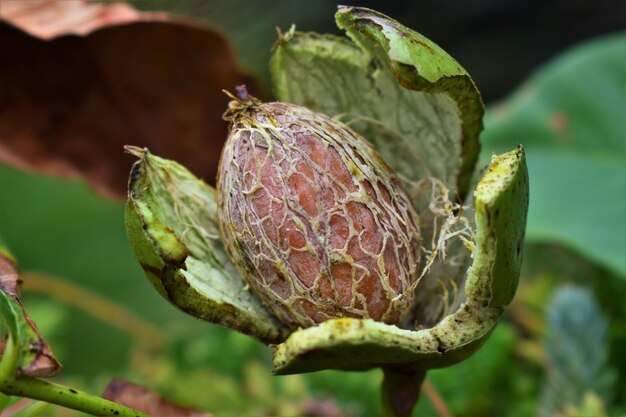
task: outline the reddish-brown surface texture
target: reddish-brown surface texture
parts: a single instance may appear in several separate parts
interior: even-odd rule
[[[83,1],[27,1],[3,2],[0,35],[0,160],[20,168],[55,174],[84,177],[97,190],[109,195],[124,196],[132,158],[124,154],[123,145],[129,144],[148,147],[155,153],[178,161],[209,182],[214,182],[219,155],[227,134],[226,125],[220,118],[228,98],[221,92],[243,82],[255,91],[255,82],[238,68],[228,43],[221,35],[199,24],[175,20],[164,14],[142,14],[121,3],[93,4]]]
[[[269,103],[250,107],[234,114],[232,131],[225,147],[218,182],[223,235],[232,258],[265,303],[286,325],[306,327],[334,317],[360,317],[395,323],[410,303],[418,260],[419,234],[411,205],[399,180],[371,146],[342,124],[302,107],[280,103]]]

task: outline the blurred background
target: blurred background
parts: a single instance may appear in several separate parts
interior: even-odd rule
[[[567,1],[563,0],[531,1],[515,0],[504,1],[486,0],[456,1],[452,0],[398,1],[348,1],[340,2],[325,0],[308,1],[302,0],[289,1],[267,0],[252,2],[245,0],[222,1],[188,0],[183,1],[165,0],[138,0],[130,3],[142,10],[167,10],[176,14],[202,19],[228,35],[243,66],[257,74],[265,83],[269,82],[268,61],[270,54],[270,46],[276,38],[276,27],[287,30],[292,23],[301,31],[342,34],[332,19],[338,5],[353,5],[371,8],[393,17],[409,28],[416,30],[435,42],[461,63],[472,76],[487,103],[504,98],[542,64],[566,48],[591,37],[624,29],[626,22],[626,8],[622,2],[614,0],[591,1],[587,0]]]
[[[110,15],[98,9],[99,20],[88,30],[82,1],[33,1],[1,0],[0,11],[0,127],[0,239],[18,260],[23,281],[23,302],[65,368],[57,380],[98,394],[113,377],[122,377],[153,388],[176,401],[222,416],[379,416],[380,372],[344,373],[331,371],[285,377],[270,377],[271,350],[249,338],[194,319],[174,309],[156,294],[133,257],[123,228],[123,187],[133,158],[122,153],[122,144],[148,145],[155,153],[181,161],[210,183],[226,128],[220,117],[229,100],[219,91],[244,81],[262,97],[271,98],[268,63],[277,28],[340,34],[333,17],[337,3],[325,0],[179,0],[130,1],[116,27]],[[414,416],[626,416],[626,123],[626,32],[626,9],[622,1],[605,0],[489,1],[345,1],[381,11],[438,43],[467,69],[478,87],[488,108],[483,136],[483,167],[492,153],[510,150],[520,142],[527,148],[531,186],[531,202],[523,273],[518,294],[491,338],[478,353],[457,366],[428,373],[429,388],[420,401]],[[150,25],[128,10],[167,13],[193,22],[185,23],[161,16],[161,25]],[[48,415],[71,416],[73,412],[51,407]],[[111,7],[112,2],[98,2],[97,7]]]

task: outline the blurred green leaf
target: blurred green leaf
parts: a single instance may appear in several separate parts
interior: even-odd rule
[[[587,258],[581,256],[573,250],[563,246],[554,244],[537,243],[526,245],[520,291],[516,295],[517,304],[511,312],[518,318],[519,307],[526,306],[532,323],[527,320],[515,320],[521,323],[533,337],[528,342],[536,346],[543,345],[543,340],[536,337],[545,332],[545,311],[549,303],[550,297],[557,287],[565,285],[573,285],[583,287],[589,290],[597,301],[604,316],[608,318],[608,335],[609,363],[617,369],[618,379],[615,386],[625,388],[617,391],[614,403],[608,410],[616,413],[615,406],[621,404],[622,409],[626,412],[626,339],[626,304],[623,299],[626,292],[626,282],[617,275]],[[525,349],[519,345],[516,350]]]
[[[563,417],[576,417],[585,416],[602,417],[606,417],[607,415],[604,405],[601,399],[596,395],[592,392],[587,392],[582,399],[582,403],[580,407],[567,407],[564,413],[563,412]]]
[[[489,110],[483,137],[484,148],[492,153],[510,148],[513,144],[522,143],[526,148],[531,179],[531,202],[528,220],[527,239],[531,241],[556,241],[572,248],[626,277],[626,168],[626,125],[624,121],[626,98],[624,91],[625,52],[626,34],[621,33],[585,43],[558,58],[535,75],[511,99]]]
[[[161,301],[147,282],[133,257],[124,230],[122,204],[97,197],[79,180],[66,180],[21,172],[0,164],[0,188],[3,194],[12,198],[0,198],[0,230],[3,237],[20,263],[21,271],[44,271],[106,296],[137,313],[163,325],[173,320],[169,307]],[[73,310],[71,306],[61,305],[67,319],[53,332],[56,339],[63,341],[62,356],[66,372],[93,375],[104,370],[120,371],[126,367],[130,340],[120,332]],[[28,300],[32,299],[31,294],[25,293]],[[46,336],[49,329],[42,327]]]
[[[551,416],[570,407],[580,407],[585,394],[590,391],[596,394],[604,404],[609,404],[612,399],[616,374],[608,361],[608,323],[601,313],[597,304],[590,292],[580,287],[563,287],[554,294],[549,304],[547,315],[546,348],[549,364],[539,412],[540,416]]]

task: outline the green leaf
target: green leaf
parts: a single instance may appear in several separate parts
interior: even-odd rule
[[[354,42],[341,37],[291,31],[280,38],[275,47],[271,62],[271,69],[275,94],[280,100],[300,104],[345,121],[374,145],[386,161],[412,185],[429,176],[433,176],[443,181],[454,196],[458,194],[462,199],[466,194],[479,150],[478,135],[482,127],[483,104],[475,85],[464,69],[444,51],[430,40],[383,15],[365,8],[341,7],[336,16],[338,26],[344,29]],[[423,211],[426,200],[416,203],[419,212]]]
[[[27,314],[19,298],[18,282],[19,278],[16,266],[12,259],[0,253],[0,316],[8,334],[0,362],[0,385],[4,384],[18,374],[22,374],[34,376],[51,376],[60,372],[61,366],[52,353],[50,348],[41,335],[34,323]]]
[[[274,373],[285,374],[316,371],[326,369],[363,370],[378,366],[402,365],[404,370],[412,368],[423,369],[443,367],[462,361],[478,349],[493,330],[506,306],[510,301],[517,286],[522,256],[523,239],[528,203],[528,177],[523,150],[520,146],[517,150],[493,158],[492,163],[475,191],[476,209],[476,250],[465,288],[468,299],[457,311],[445,317],[435,327],[418,330],[406,330],[379,322],[346,318],[329,320],[315,327],[294,331],[284,343],[277,346],[274,353]]]
[[[540,416],[550,416],[571,406],[580,407],[585,393],[594,392],[606,405],[612,398],[616,374],[614,369],[608,364],[608,321],[602,314],[592,295],[585,289],[574,287],[564,287],[555,293],[550,302],[547,313],[548,326],[545,343],[549,364],[540,409]]]
[[[221,242],[217,217],[216,191],[194,176],[186,169],[177,163],[154,156],[144,149],[128,148],[130,152],[139,158],[133,167],[129,187],[129,197],[126,209],[126,220],[127,232],[136,257],[158,292],[175,306],[193,316],[238,330],[266,342],[280,342],[286,335],[286,330],[265,308],[255,295],[251,293],[228,259]]]
[[[98,197],[81,180],[65,179],[21,172],[0,164],[0,188],[3,194],[20,198],[0,198],[0,232],[10,246],[24,274],[28,275],[33,271],[42,272],[105,297],[127,307],[130,311],[166,327],[171,323],[181,323],[181,317],[153,291],[132,254],[124,229],[124,204]],[[64,374],[93,376],[105,369],[109,372],[120,374],[126,365],[131,340],[116,328],[85,314],[79,314],[72,304],[61,303],[44,288],[48,306],[54,303],[54,316],[62,315],[60,327],[48,328],[45,322],[35,321],[55,347],[55,352],[64,363]],[[41,296],[29,291],[24,294],[30,306],[37,306],[42,313]],[[187,320],[189,326],[201,324]],[[98,352],[98,359],[94,361],[94,352]]]
[[[624,80],[625,67],[624,52],[626,33],[621,33],[584,44],[558,58],[536,74],[506,102],[489,110],[483,142],[487,150],[500,151],[518,143],[523,143],[527,150],[529,169],[537,180],[533,182],[527,234],[529,241],[556,241],[576,250],[625,277],[626,229],[626,138]]]

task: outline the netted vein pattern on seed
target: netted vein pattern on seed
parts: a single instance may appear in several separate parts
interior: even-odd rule
[[[220,173],[220,186],[230,191],[220,209],[225,217],[227,246],[250,284],[267,304],[271,303],[280,319],[294,326],[310,326],[330,318],[346,316],[396,322],[412,301],[412,292],[419,256],[419,233],[415,215],[400,181],[370,145],[342,125],[326,117],[298,106],[270,103],[247,109],[237,117],[223,155],[224,161]]]

